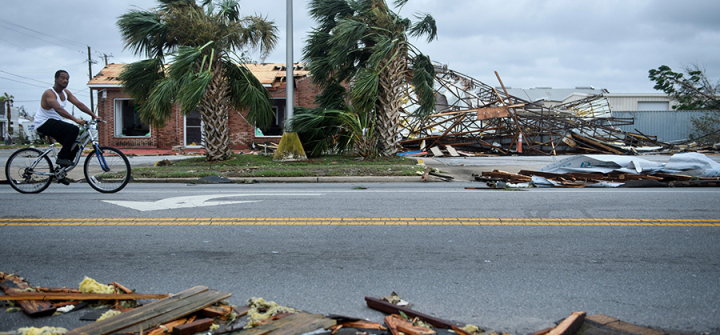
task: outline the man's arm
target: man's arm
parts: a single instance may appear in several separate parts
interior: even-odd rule
[[[42,98],[46,104],[53,108],[61,117],[69,119],[79,124],[83,125],[85,122],[84,120],[76,118],[62,107],[60,105],[55,95],[52,91],[52,89],[47,89],[43,94]],[[69,95],[65,97],[69,99]],[[69,92],[65,91],[66,95]]]
[[[72,93],[67,90],[64,90],[67,96],[68,101],[70,102],[83,112],[91,116],[93,120],[98,119],[100,118],[92,112],[88,107],[77,99]]]

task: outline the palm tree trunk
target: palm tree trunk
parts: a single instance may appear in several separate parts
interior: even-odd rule
[[[227,102],[226,94],[228,89],[222,74],[221,62],[217,61],[213,66],[212,80],[207,88],[202,101],[198,107],[202,120],[203,138],[206,151],[206,159],[209,161],[221,161],[229,158],[232,154],[228,123],[230,107]]]
[[[389,156],[394,155],[398,152],[399,148],[398,142],[400,113],[403,95],[403,91],[405,88],[405,75],[407,68],[407,64],[404,58],[400,57],[396,57],[390,61],[383,72],[379,76],[379,94],[376,106],[376,133],[378,136],[379,152],[380,156]]]

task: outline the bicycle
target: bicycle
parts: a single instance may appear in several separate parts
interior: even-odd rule
[[[55,143],[51,143],[48,149],[43,151],[33,148],[25,148],[15,151],[8,159],[5,169],[6,178],[13,189],[21,193],[39,193],[47,189],[52,182],[62,183],[68,186],[67,173],[77,166],[87,145],[91,143],[93,150],[86,158],[83,170],[86,181],[94,189],[103,193],[114,193],[123,189],[131,179],[131,167],[127,158],[122,152],[115,148],[106,146],[100,146],[98,139],[97,121],[92,120],[81,127],[81,132],[75,143],[79,148],[71,165],[67,167],[53,166],[50,157],[57,157]]]

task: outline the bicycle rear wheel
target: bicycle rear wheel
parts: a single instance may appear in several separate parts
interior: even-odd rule
[[[87,181],[91,187],[100,192],[105,193],[114,193],[119,191],[125,187],[130,180],[131,176],[131,168],[128,160],[124,154],[117,149],[110,147],[99,147],[99,153],[95,150],[87,156],[84,166],[84,173]]]
[[[39,193],[45,190],[49,186],[52,181],[53,166],[50,160],[47,156],[41,156],[43,152],[33,148],[25,148],[17,151],[10,156],[5,167],[5,172],[6,178],[13,189],[21,193]]]

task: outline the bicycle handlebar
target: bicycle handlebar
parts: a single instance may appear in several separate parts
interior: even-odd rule
[[[95,125],[99,122],[106,123],[108,122],[102,119],[96,119],[94,120],[86,121],[84,125],[83,126],[84,128],[88,128],[91,125]]]

